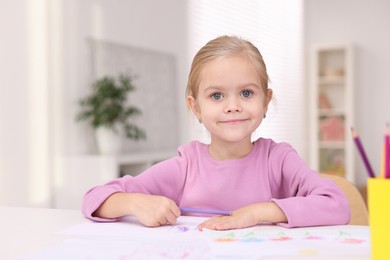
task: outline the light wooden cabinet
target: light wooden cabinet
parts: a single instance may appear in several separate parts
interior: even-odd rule
[[[312,46],[310,56],[310,80],[309,84],[310,122],[310,157],[311,167],[319,172],[342,176],[353,182],[355,181],[353,143],[350,129],[354,124],[354,72],[353,45],[341,44],[339,45],[320,45]]]

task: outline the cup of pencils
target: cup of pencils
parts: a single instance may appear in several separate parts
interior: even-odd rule
[[[371,236],[372,259],[376,260],[381,259],[390,259],[390,246],[388,238],[390,233],[390,203],[389,205],[390,197],[390,179],[378,177],[379,178],[372,178],[368,179],[368,194],[369,216],[369,221]]]
[[[390,128],[388,123],[385,132],[382,153],[382,159],[381,172],[380,176],[376,177],[369,162],[364,150],[358,134],[353,128],[352,131],[352,135],[363,162],[365,166],[369,177],[367,186],[368,190],[369,224],[370,224],[371,239],[372,255],[372,259],[376,260],[383,259],[390,259],[390,245],[388,239],[390,232],[390,203],[389,205],[390,197]]]

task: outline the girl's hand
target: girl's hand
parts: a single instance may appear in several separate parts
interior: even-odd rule
[[[154,227],[171,224],[175,224],[177,219],[180,215],[180,210],[174,201],[166,197],[162,196],[155,195],[135,194],[131,194],[137,196],[132,199],[131,211],[132,215],[136,216],[139,221],[144,225],[150,227]]]
[[[137,193],[125,193],[119,192],[111,195],[93,214],[93,216],[105,218],[117,218],[129,215],[133,215],[144,225],[150,227],[155,227],[170,224],[175,224],[177,219],[181,213],[179,208],[174,201],[164,196],[148,195]]]
[[[211,218],[200,224],[198,228],[201,232],[205,228],[215,230],[220,230],[239,229],[254,226],[261,222],[271,222],[275,223],[280,222],[287,222],[287,218],[283,212],[275,203],[271,202],[266,202],[264,203],[258,203],[247,206],[234,211],[232,213],[230,216],[219,216]]]
[[[245,207],[232,212],[231,216],[217,216],[209,219],[199,225],[198,228],[201,232],[205,228],[215,230],[220,230],[237,229],[249,227],[254,226],[259,222],[252,210],[251,211],[249,207]]]

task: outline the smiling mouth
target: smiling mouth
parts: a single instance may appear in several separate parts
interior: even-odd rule
[[[220,123],[229,124],[237,124],[241,123],[245,121],[247,121],[247,119],[234,119],[230,120],[220,121]]]

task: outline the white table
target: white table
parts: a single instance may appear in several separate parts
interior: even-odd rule
[[[14,259],[19,256],[39,250],[41,250],[48,246],[52,245],[63,240],[65,237],[56,233],[62,229],[79,223],[88,222],[81,214],[80,211],[74,210],[42,209],[28,208],[0,207],[0,259]]]
[[[78,210],[41,209],[23,208],[0,207],[0,216],[1,220],[0,229],[1,232],[0,259],[19,259],[23,256],[39,253],[59,245],[66,245],[66,241],[87,242],[87,244],[99,243],[110,244],[114,238],[120,243],[124,241],[133,243],[135,237],[143,236],[145,245],[150,247],[152,250],[156,247],[177,247],[182,243],[190,243],[192,248],[196,246],[191,243],[201,236],[205,236],[206,232],[197,232],[195,228],[185,236],[174,232],[179,227],[181,223],[189,223],[190,220],[196,218],[186,217],[181,217],[178,221],[178,226],[153,229],[144,227],[131,218],[128,222],[105,224],[92,222],[84,218]],[[281,227],[272,225],[266,226],[259,226],[261,232],[285,232],[288,236],[292,232],[298,232],[306,230],[313,231],[333,230],[342,228],[348,232],[358,232],[368,233],[368,227],[356,226],[344,226],[326,227],[303,229],[285,229]],[[369,250],[365,250],[364,254],[356,255],[357,250],[355,245],[351,245],[351,251],[345,254],[345,249],[343,256],[331,255],[326,256],[313,254],[304,255],[305,259],[371,259]],[[275,251],[280,251],[280,255],[267,256],[260,259],[302,259],[302,256],[294,256],[286,255],[285,248],[282,243]],[[210,231],[211,237],[216,234],[218,235],[224,233],[212,233],[215,231]],[[164,235],[167,230],[173,234],[168,236]],[[369,236],[365,236],[366,244],[369,243]],[[241,230],[234,231],[238,237]],[[80,245],[76,246],[66,248],[82,248]],[[337,248],[330,248],[329,251],[337,251]],[[241,243],[245,247],[253,245]],[[120,245],[113,250],[121,250]],[[261,242],[257,245],[253,244],[257,249]],[[138,248],[146,249],[144,245]],[[223,243],[217,245],[225,246]],[[238,241],[235,246],[239,245]]]

